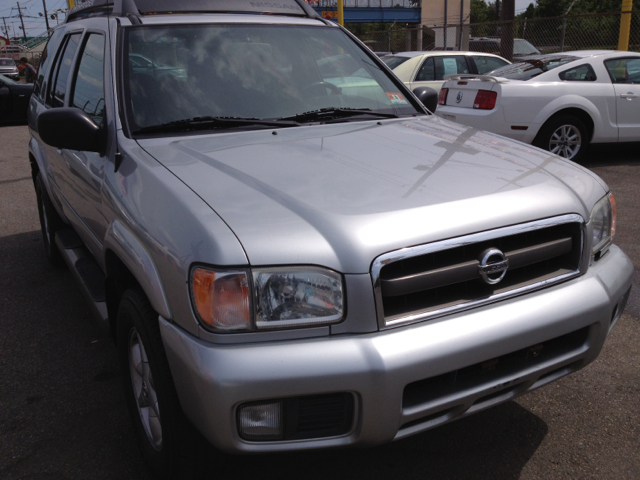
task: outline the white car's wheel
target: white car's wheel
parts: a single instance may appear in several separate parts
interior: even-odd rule
[[[588,130],[583,121],[574,116],[566,115],[553,118],[546,123],[541,130],[535,143],[538,147],[542,148],[562,157],[573,161],[578,162],[582,159],[585,153],[589,142],[588,135]]]

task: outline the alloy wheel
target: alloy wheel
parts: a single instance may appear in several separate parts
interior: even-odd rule
[[[162,446],[162,428],[157,395],[145,348],[136,329],[134,328],[130,331],[129,342],[129,368],[136,405],[143,426],[149,441],[155,450],[160,450]]]
[[[556,129],[552,134],[549,141],[549,151],[553,153],[568,159],[573,159],[578,153],[582,145],[582,136],[579,129],[575,126],[568,123],[567,125],[563,125]]]

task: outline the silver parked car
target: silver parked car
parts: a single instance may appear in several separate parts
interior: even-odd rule
[[[422,106],[435,97],[426,89],[415,95],[363,44],[340,26],[322,19],[302,0],[266,2],[183,0],[117,0],[113,6],[98,0],[78,5],[52,34],[43,56],[29,110],[29,150],[46,254],[54,265],[66,264],[77,278],[98,319],[116,339],[128,407],[142,453],[157,476],[176,477],[184,417],[222,452],[276,452],[392,442],[499,404],[578,370],[593,361],[625,308],[634,268],[614,243],[615,201],[603,181],[578,165],[535,148],[433,116]],[[131,69],[131,54],[184,71],[180,79],[154,68]]]

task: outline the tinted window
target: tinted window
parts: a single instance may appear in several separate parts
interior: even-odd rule
[[[590,65],[582,65],[577,67],[567,70],[563,72],[559,73],[559,79],[566,81],[593,81],[598,80],[595,73]]]
[[[43,52],[38,69],[38,75],[34,87],[34,94],[38,95],[42,92],[46,92],[46,84],[45,79],[49,70],[50,65],[55,53],[59,48],[63,35],[63,30],[56,30],[50,38]]]
[[[475,63],[478,74],[485,74],[489,72],[502,67],[509,64],[506,61],[499,58],[494,57],[478,56],[472,56]]]
[[[435,68],[434,64],[433,57],[428,57],[423,63],[416,77],[415,81],[435,81]]]
[[[393,69],[404,63],[412,57],[394,56],[387,56],[380,59],[391,69]]]
[[[72,62],[80,40],[80,32],[69,36],[66,42],[63,53],[59,59],[57,64],[54,68],[55,80],[52,80],[52,90],[50,96],[50,105],[54,107],[63,107],[67,88],[67,82],[72,65]]]
[[[510,64],[493,71],[491,76],[496,76],[518,80],[528,80],[548,71],[570,62],[578,60],[578,57],[557,55],[547,55],[525,60],[518,63]]]
[[[78,70],[73,89],[73,98],[71,105],[87,112],[98,126],[102,125],[105,104],[104,97],[104,78],[103,74],[104,70],[104,36],[99,34],[90,34],[81,55]]]
[[[465,56],[456,55],[458,56],[439,56],[429,57],[422,65],[416,77],[416,81],[439,81],[444,80],[444,76],[455,74],[468,74],[469,72],[468,65]]]
[[[613,82],[618,83],[635,84],[640,83],[640,58],[627,58],[625,59],[614,59],[605,61],[605,65]]]

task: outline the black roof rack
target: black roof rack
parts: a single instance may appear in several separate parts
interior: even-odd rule
[[[67,13],[66,22],[93,16],[111,15],[116,16],[132,16],[174,13],[261,13],[303,16],[314,18],[319,18],[318,14],[308,4],[305,0],[136,0],[89,0],[78,4]]]

